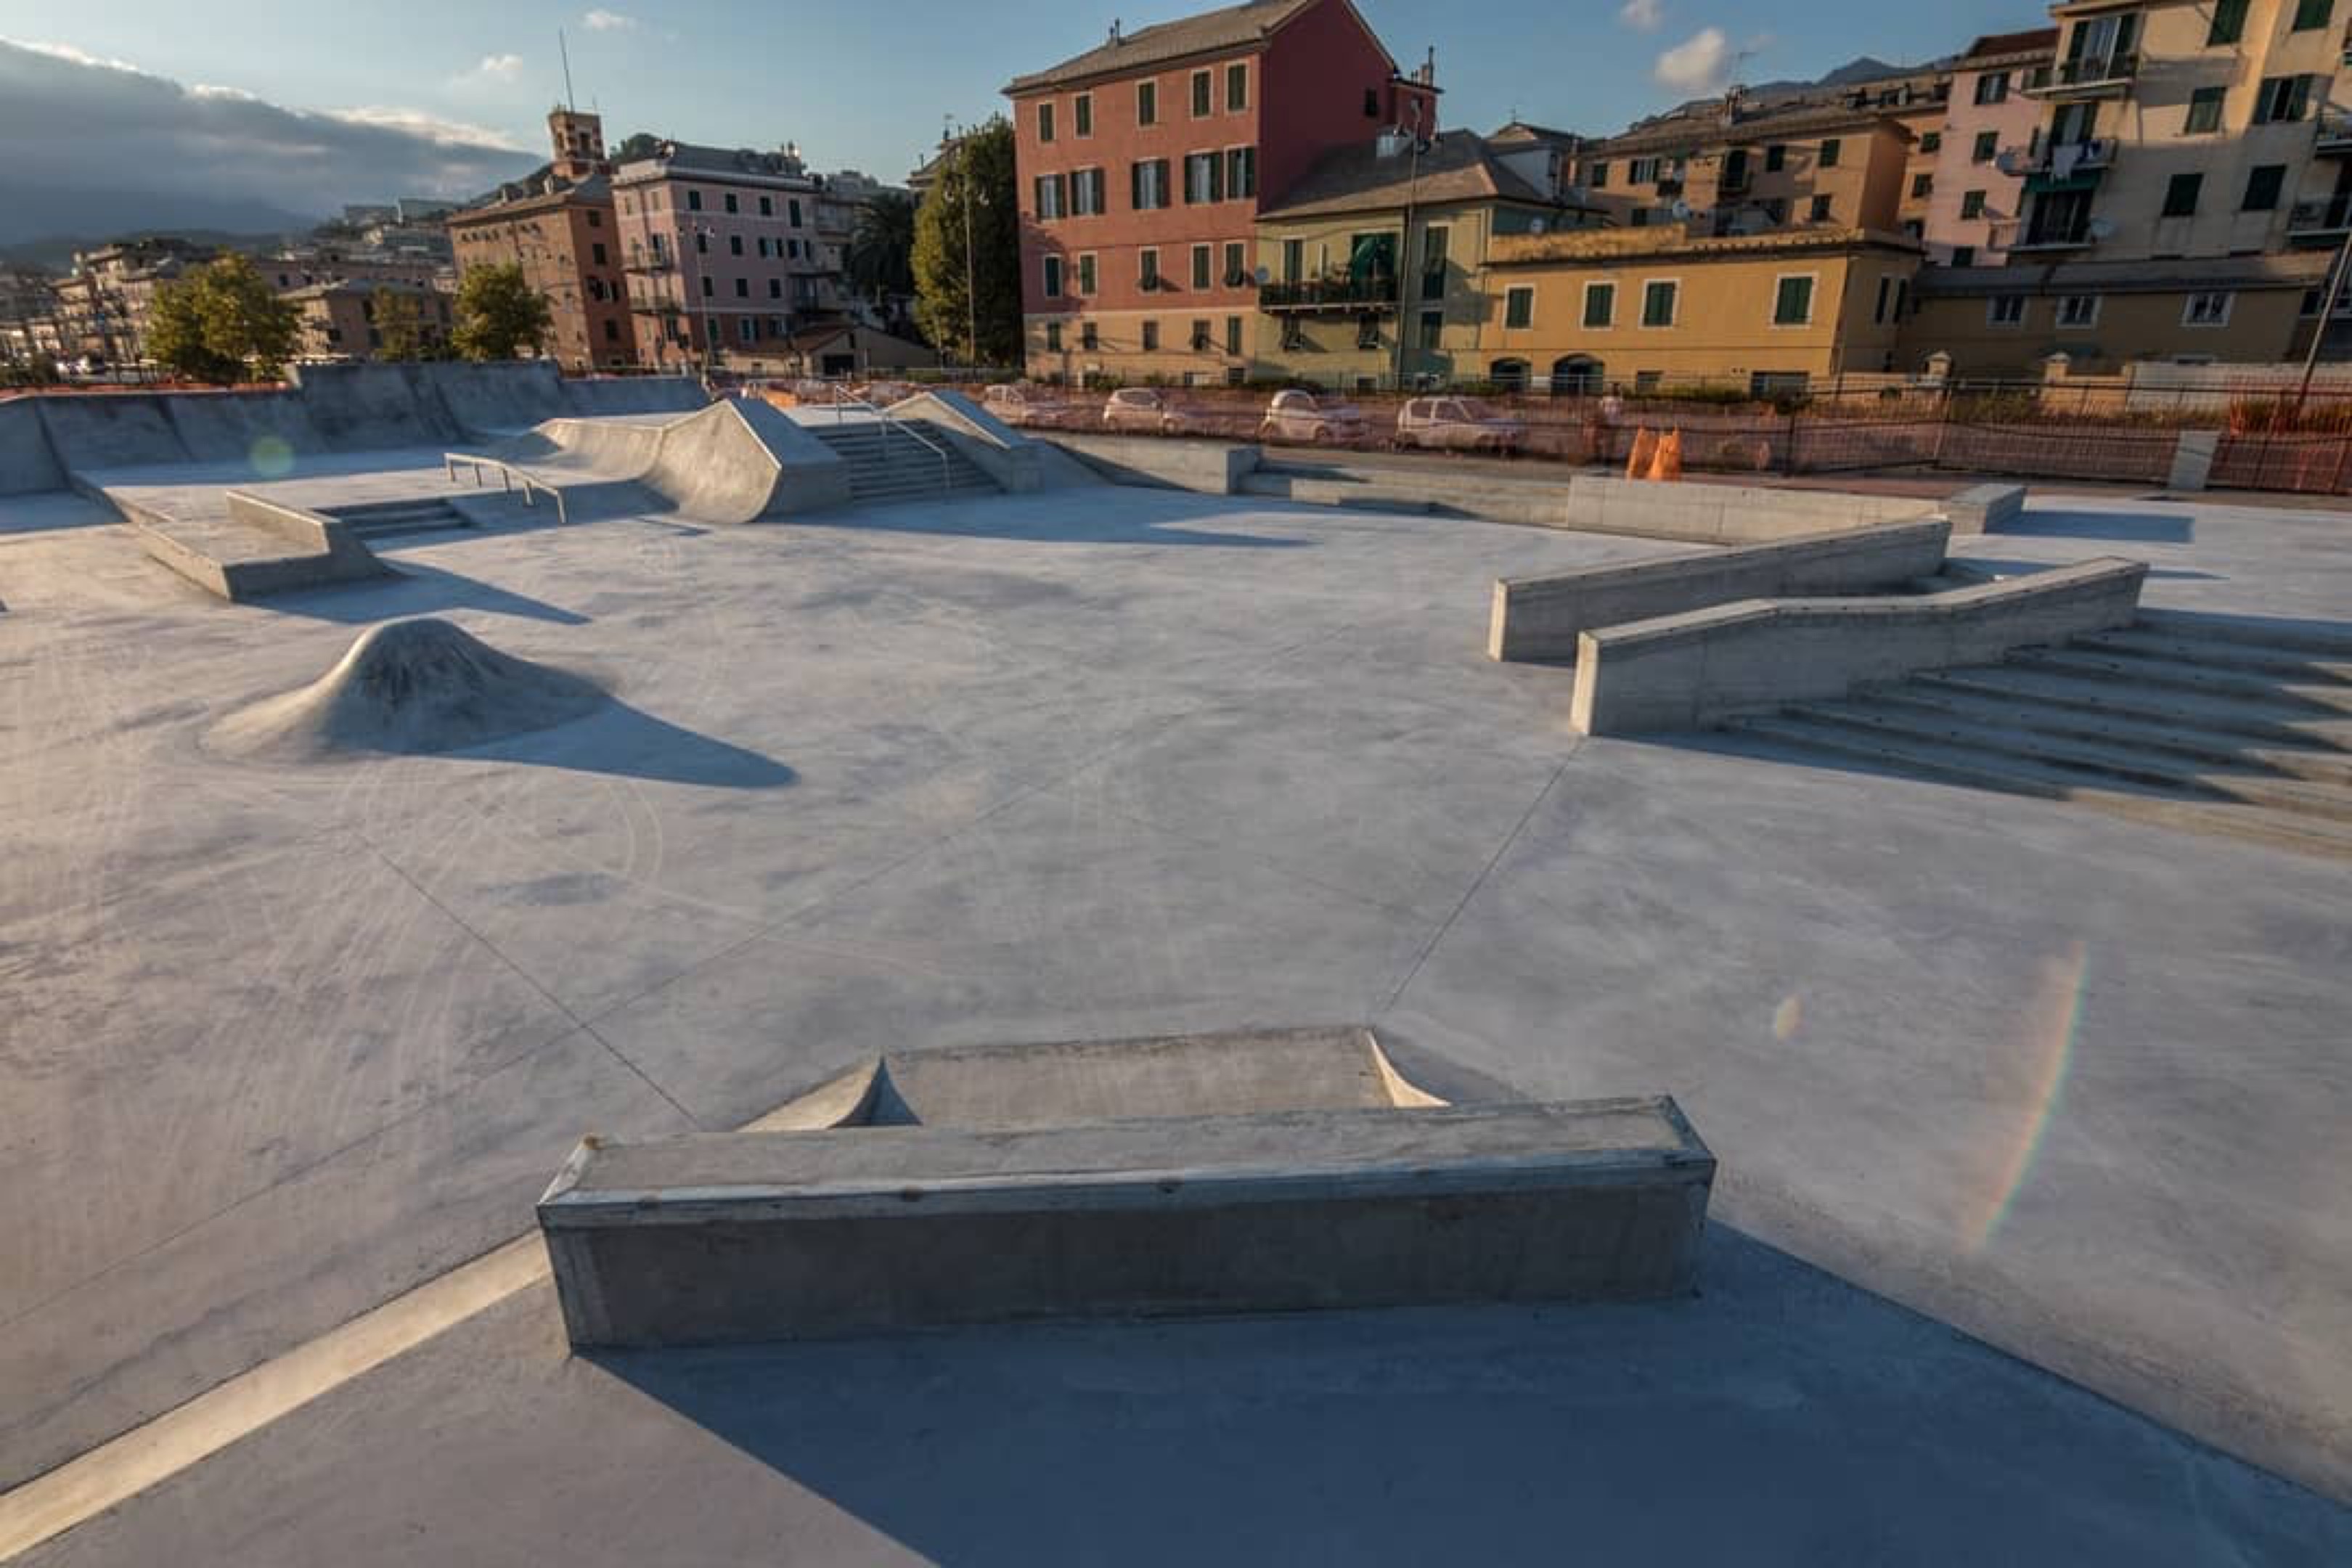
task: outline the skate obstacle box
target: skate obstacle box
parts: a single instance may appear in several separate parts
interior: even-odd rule
[[[658,1346],[818,1338],[986,1321],[1298,1310],[1446,1302],[1639,1300],[1690,1290],[1715,1161],[1669,1098],[1446,1105],[1404,1080],[1366,1028],[1332,1029],[910,1053],[867,1063],[746,1131],[626,1143],[584,1140],[539,1205],[568,1334],[579,1348]]]

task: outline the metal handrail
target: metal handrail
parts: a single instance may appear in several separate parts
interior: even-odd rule
[[[845,387],[835,386],[830,389],[833,396],[832,407],[836,415],[836,426],[842,423],[842,415],[845,410],[863,411],[878,420],[885,426],[886,441],[889,430],[895,429],[937,455],[941,462],[943,491],[953,489],[953,468],[951,457],[947,447],[932,441],[870,401],[851,395]]]
[[[445,473],[451,483],[456,483],[456,469],[460,463],[467,467],[478,488],[482,484],[482,469],[487,467],[499,473],[504,489],[510,494],[520,483],[525,507],[534,507],[534,492],[543,492],[552,500],[560,525],[568,525],[567,509],[561,491],[536,479],[524,469],[500,459],[473,454],[445,452]]]

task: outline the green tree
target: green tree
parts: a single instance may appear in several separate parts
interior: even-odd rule
[[[650,132],[640,132],[629,135],[612,150],[610,156],[615,163],[639,161],[655,156],[660,145],[660,139]]]
[[[483,361],[516,358],[525,344],[536,354],[543,350],[552,331],[551,311],[545,298],[530,287],[520,263],[505,263],[469,269],[463,277],[456,304],[456,322],[451,337],[452,347],[466,359]]]
[[[884,192],[861,208],[845,261],[851,285],[860,297],[877,306],[915,294],[913,261],[917,226],[916,205],[911,196]]]
[[[969,135],[948,156],[917,214],[912,259],[917,296],[916,321],[930,341],[964,363],[1014,364],[1022,361],[1018,213],[1012,126],[1000,116]]]
[[[248,258],[234,255],[221,258],[157,292],[147,343],[149,355],[179,376],[215,383],[276,379],[297,345],[299,315],[295,306],[270,288]]]
[[[372,357],[382,361],[410,362],[435,357],[435,345],[428,337],[423,300],[415,292],[377,287],[371,294],[372,322],[379,337]]]

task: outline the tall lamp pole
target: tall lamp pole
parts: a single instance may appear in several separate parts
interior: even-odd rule
[[[2335,312],[2339,293],[2344,288],[2347,274],[2352,274],[2352,226],[2347,226],[2347,237],[2326,274],[2323,298],[2315,321],[2312,338],[2307,349],[2294,411],[2298,420],[2307,399],[2314,378],[2318,356],[2331,319]]]
[[[971,174],[971,136],[968,132],[958,144],[958,163],[963,222],[966,268],[968,330],[967,367],[976,366],[978,358],[976,271],[974,255],[972,207],[978,197]]]

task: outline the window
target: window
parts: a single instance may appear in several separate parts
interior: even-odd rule
[[[2233,44],[2241,41],[2248,8],[2248,0],[2215,0],[2207,42],[2208,47]]]
[[[1419,312],[1415,347],[1423,353],[1435,353],[1441,345],[1444,321],[1444,311],[1432,310]]]
[[[1093,104],[1091,93],[1077,95],[1073,101],[1073,131],[1079,139],[1090,137],[1093,131]]]
[[[617,342],[619,337],[617,321],[607,318],[603,324],[604,336],[607,342]]]
[[[1988,325],[1995,327],[2013,327],[2022,325],[2025,314],[2026,298],[2021,295],[1995,297],[1988,300],[1987,312]]]
[[[768,280],[768,295],[771,300],[780,300],[782,296],[782,279],[772,278]]]
[[[761,195],[758,198],[759,205],[759,214],[762,216],[773,216],[772,198],[767,195]]]
[[[1450,231],[1445,226],[1433,226],[1423,231],[1421,295],[1425,300],[1443,299],[1446,290]]]
[[[1095,253],[1083,253],[1076,258],[1078,291],[1081,296],[1093,296],[1097,290],[1097,258]]]
[[[1106,209],[1103,170],[1097,168],[1075,171],[1070,176],[1071,211],[1075,216],[1100,216]]]
[[[739,258],[744,254],[743,237],[740,233],[729,237],[730,254]]]
[[[1099,333],[1097,324],[1092,321],[1082,322],[1080,329],[1081,345],[1082,350],[1088,353],[1097,352],[1099,348]]]
[[[1655,392],[1661,387],[1663,381],[1663,372],[1655,370],[1637,371],[1635,377],[1634,389],[1638,395]]]
[[[1052,143],[1055,139],[1055,106],[1051,100],[1038,103],[1036,112],[1037,141],[1042,143]]]
[[[1305,332],[1303,320],[1295,316],[1287,316],[1282,319],[1280,345],[1283,352],[1295,353],[1312,351]]]
[[[1992,130],[1977,133],[1971,145],[1971,163],[1981,164],[1991,163],[1996,157],[2000,134]]]
[[[2250,172],[2242,204],[2242,211],[2273,211],[2278,206],[2285,173],[2285,164],[2269,164],[2257,166]]]
[[[1780,277],[1776,282],[1775,300],[1772,321],[1774,326],[1801,326],[1810,324],[1812,317],[1812,301],[1815,279],[1811,275]]]
[[[1920,174],[1913,177],[1910,189],[1911,196],[1915,199],[1927,198],[1932,190],[1932,174]]]
[[[1249,282],[1249,271],[1244,243],[1229,241],[1223,247],[1223,280],[1227,287],[1244,287]]]
[[[1809,213],[1809,222],[1829,222],[1833,215],[1832,195],[1824,194],[1813,195],[1811,199]]]
[[[1043,295],[1049,300],[1062,297],[1064,283],[1064,262],[1061,257],[1049,255],[1043,258]]]
[[[1199,290],[1205,290],[1213,287],[1213,251],[1212,245],[1195,244],[1191,249],[1191,267],[1192,287]]]
[[[1143,289],[1150,290],[1156,289],[1160,282],[1159,250],[1155,247],[1145,247],[1139,252],[1139,280]]]
[[[1506,298],[1505,328],[1512,330],[1522,330],[1531,327],[1534,300],[1534,289],[1530,286],[1515,286],[1507,289]]]
[[[1816,165],[1823,169],[1838,165],[1841,149],[1840,139],[1827,139],[1821,143]]]
[[[1225,155],[1226,169],[1225,192],[1229,198],[1239,200],[1255,198],[1257,193],[1256,174],[1256,150],[1254,146],[1228,150]]]
[[[2253,123],[2290,122],[2302,120],[2308,106],[2312,77],[2299,75],[2265,79],[2260,83],[2252,116]]]
[[[1628,165],[1628,180],[1631,184],[1654,184],[1660,177],[1661,159],[1654,157],[1631,159]]]
[[[1244,111],[1248,106],[1248,68],[1245,63],[1234,63],[1225,68],[1226,102],[1225,106],[1228,111],[1237,113]]]
[[[2095,295],[2070,295],[2060,297],[2057,302],[2057,323],[2062,328],[2087,328],[2095,324],[2098,316],[2099,297]]]
[[[1055,321],[1046,323],[1045,329],[1045,349],[1049,353],[1060,353],[1063,350],[1062,323]]]
[[[1984,73],[1978,78],[1975,87],[1975,102],[1979,105],[1992,105],[2005,102],[2009,95],[2011,81],[2010,72],[2001,71]]]
[[[1921,133],[1916,149],[1923,154],[1932,154],[1940,151],[1941,140],[1941,132],[1937,131],[1931,131]]]
[[[1890,275],[1882,274],[1878,279],[1873,319],[1874,323],[1883,324],[1887,321],[1887,313],[1894,279]]]
[[[1282,280],[1286,283],[1301,282],[1303,270],[1303,241],[1297,239],[1285,239],[1282,249]]]
[[[1366,119],[1378,120],[1381,115],[1380,96],[1377,89],[1366,88],[1363,96],[1363,114]]]
[[[1223,159],[1217,153],[1188,154],[1185,159],[1185,199],[1188,205],[1217,202],[1223,198]]]
[[[1159,322],[1155,320],[1147,320],[1141,323],[1141,346],[1144,353],[1157,352],[1160,347]]]
[[[1194,319],[1191,323],[1191,331],[1188,342],[1192,350],[1198,353],[1211,352],[1215,345],[1212,333],[1212,322],[1207,319]]]
[[[2228,291],[2200,291],[2189,295],[2181,322],[2185,327],[2221,327],[2226,325],[2230,316],[2234,295]]]
[[[1606,161],[1597,161],[1589,165],[1588,183],[1595,190],[1608,188],[1611,163]]]
[[[1137,109],[1137,125],[1149,126],[1158,123],[1157,81],[1145,81],[1138,84],[1136,103]]]
[[[2168,217],[2189,216],[2196,212],[2201,188],[2202,174],[2192,172],[2174,174],[2168,179],[2162,208],[2162,216]]]
[[[2292,26],[2291,31],[2313,30],[2325,27],[2328,24],[2332,11],[2332,0],[2298,0]]]
[[[1138,211],[1154,210],[1166,207],[1169,204],[1167,160],[1139,161],[1131,165],[1131,206]]]
[[[2193,89],[2189,98],[2184,130],[2187,134],[2204,134],[2221,131],[2225,88],[2219,86]]]
[[[690,189],[687,192],[688,210],[700,211],[703,206],[702,194],[699,190]]]
[[[1963,192],[1959,216],[1963,220],[1975,220],[1984,216],[1987,195],[1986,191],[1979,189]]]
[[[599,266],[608,265],[607,248],[604,241],[592,242],[592,256],[593,264]]]
[[[1587,282],[1583,294],[1582,324],[1586,329],[1603,330],[1613,327],[1615,284],[1604,282]]]
[[[791,226],[798,227],[803,226],[803,208],[799,199],[791,199],[788,204],[788,221]]]
[[[1190,79],[1192,116],[1196,119],[1208,117],[1213,111],[1213,77],[1209,70],[1202,69],[1192,72]]]
[[[1230,356],[1239,357],[1244,352],[1244,318],[1237,316],[1228,316],[1225,320],[1225,353]]]
[[[707,231],[698,231],[695,236],[697,254],[708,254],[709,236]]]
[[[1957,246],[1952,248],[1949,265],[1955,268],[1961,268],[1974,266],[1976,260],[1977,247],[1973,246]]]
[[[749,279],[739,277],[733,279],[733,289],[735,297],[741,299],[749,299]]]
[[[589,210],[586,215],[589,227],[601,227],[602,222],[602,216],[600,212],[593,210]]]
[[[1379,316],[1367,314],[1359,318],[1356,345],[1359,350],[1375,350],[1381,347]]]
[[[1653,280],[1644,284],[1642,325],[1646,328],[1665,328],[1675,325],[1678,299],[1678,283],[1669,280]]]
[[[723,210],[730,215],[737,214],[740,210],[738,196],[733,193],[725,193],[723,196]]]
[[[1042,220],[1058,219],[1066,216],[1065,192],[1066,187],[1062,174],[1049,174],[1037,177],[1034,182],[1035,196],[1035,216]]]
[[[1784,171],[1788,148],[1785,144],[1770,144],[1766,148],[1764,168],[1767,173],[1779,173]]]

